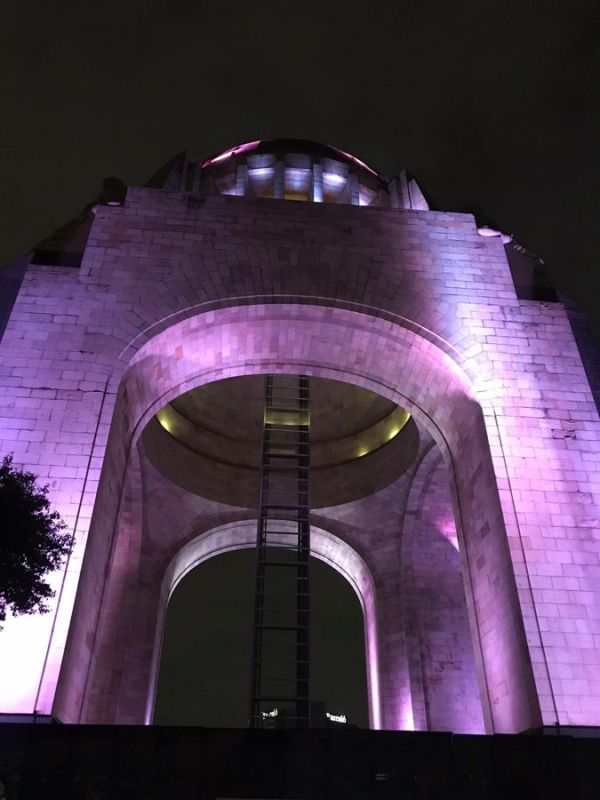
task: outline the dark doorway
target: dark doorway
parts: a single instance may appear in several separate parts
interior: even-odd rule
[[[197,567],[177,587],[168,606],[154,717],[154,724],[220,727],[247,727],[255,560],[254,549],[245,549],[215,557]],[[367,729],[368,719],[363,616],[358,598],[346,580],[332,568],[317,559],[311,558],[311,696],[313,701],[323,701],[327,710],[335,714],[345,714],[349,723]]]

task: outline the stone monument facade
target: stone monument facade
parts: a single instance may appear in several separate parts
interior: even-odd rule
[[[550,287],[540,262],[511,239],[467,214],[431,210],[417,182],[404,171],[390,181],[354,156],[328,146],[294,140],[252,141],[202,161],[189,152],[176,157],[145,187],[125,187],[110,181],[96,204],[4,273],[4,328],[0,345],[0,438],[2,450],[49,485],[51,500],[68,524],[76,543],[66,568],[51,578],[57,594],[48,615],[8,618],[0,637],[0,713],[49,715],[68,723],[151,723],[166,604],[177,582],[194,566],[219,553],[255,544],[256,412],[261,375],[309,375],[315,423],[311,485],[311,553],[339,570],[355,589],[364,612],[370,719],[372,729],[510,733],[553,726],[600,726],[600,420],[567,309]]]

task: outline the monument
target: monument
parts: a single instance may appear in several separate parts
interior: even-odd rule
[[[0,637],[0,713],[50,716],[60,722],[151,724],[166,607],[171,593],[188,570],[217,554],[256,545],[266,379],[295,381],[298,396],[310,385],[310,469],[293,479],[310,483],[310,553],[337,569],[356,591],[364,614],[370,724],[372,729],[512,733],[550,728],[600,726],[600,423],[586,371],[588,354],[578,347],[568,310],[547,281],[542,263],[505,234],[464,213],[431,210],[418,182],[405,171],[390,180],[358,158],[329,145],[284,139],[249,142],[202,160],[187,151],[171,161],[143,188],[108,182],[96,205],[4,272],[4,328],[0,345],[0,438],[3,453],[50,485],[50,497],[74,534],[74,550],[64,571],[52,577],[56,595],[50,615],[8,618]],[[279,510],[276,526],[263,525],[265,551],[305,535],[304,517]]]

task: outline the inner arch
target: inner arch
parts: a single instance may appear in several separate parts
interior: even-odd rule
[[[66,721],[93,721],[106,712],[114,719],[137,720],[144,714],[150,670],[146,637],[136,642],[139,672],[127,670],[127,650],[114,654],[118,641],[112,619],[118,617],[120,598],[119,576],[110,574],[111,553],[138,535],[138,517],[121,513],[121,499],[137,489],[137,444],[146,425],[165,404],[187,391],[219,379],[258,373],[300,374],[350,382],[382,395],[405,408],[431,435],[442,452],[449,471],[477,662],[484,679],[486,728],[489,732],[516,732],[540,726],[541,715],[494,467],[501,468],[496,449],[492,455],[483,408],[463,367],[417,327],[402,319],[389,320],[327,304],[311,305],[249,305],[219,308],[203,314],[190,307],[178,321],[164,320],[153,338],[134,340],[137,351],[111,383],[119,392],[106,403],[105,417],[110,433],[96,505],[103,513],[95,513],[54,706],[56,716]],[[396,685],[398,670],[391,664],[381,672],[382,694],[395,695],[407,689]],[[112,670],[121,669],[122,687],[110,695],[104,663],[109,652]],[[399,723],[392,714],[384,725],[395,730]],[[104,455],[104,441],[98,442],[99,455]],[[382,602],[381,614],[392,613]]]
[[[322,528],[311,526],[311,555],[327,564],[346,579],[358,597],[364,617],[365,651],[370,729],[381,729],[381,705],[379,687],[379,671],[376,596],[373,578],[366,564],[359,554],[345,542]],[[255,547],[256,535],[256,520],[245,520],[216,527],[198,536],[182,548],[172,560],[165,574],[162,584],[152,663],[152,674],[146,714],[146,724],[152,723],[163,637],[168,603],[180,582],[196,567],[214,557],[222,554]],[[283,536],[280,544],[287,544]]]
[[[251,547],[213,557],[189,572],[177,586],[168,604],[153,724],[246,728],[248,724],[248,700],[255,565],[255,553]],[[364,649],[364,618],[356,595],[345,579],[321,560],[311,558],[311,693],[312,697],[311,722],[316,728],[326,724],[323,712],[346,715],[348,725],[369,728]],[[281,724],[280,719],[272,719],[273,725]]]

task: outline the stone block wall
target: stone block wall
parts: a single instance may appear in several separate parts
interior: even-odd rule
[[[527,688],[516,707],[527,707],[523,718],[536,719],[536,703],[546,724],[600,725],[600,511],[600,422],[564,307],[517,299],[500,241],[479,238],[470,215],[324,205],[232,197],[192,198],[182,193],[130,188],[124,207],[99,208],[80,269],[29,266],[0,345],[0,432],[2,448],[49,483],[52,499],[74,532],[77,544],[64,578],[54,575],[60,608],[57,614],[9,621],[1,635],[0,690],[3,710],[51,711],[92,511],[98,540],[90,546],[88,581],[81,588],[77,606],[95,608],[102,606],[102,567],[108,563],[119,506],[94,507],[110,428],[125,438],[121,455],[102,474],[101,497],[120,498],[130,442],[138,435],[125,411],[113,419],[119,384],[127,371],[133,376],[119,397],[124,409],[133,406],[143,358],[156,390],[149,403],[194,382],[192,362],[215,377],[310,363],[315,374],[351,379],[405,401],[433,435],[447,460],[460,539],[480,543],[467,580],[469,613],[484,633],[489,676],[496,647],[499,678],[510,640],[518,673],[533,664],[535,698]],[[245,305],[248,324],[210,342],[210,321],[216,310]],[[164,332],[186,323],[188,339],[174,332],[167,364],[151,348]],[[510,596],[513,570],[518,590],[518,605],[506,598],[506,613],[499,625],[497,591]],[[302,324],[291,321],[290,304],[315,308]],[[504,578],[484,585],[491,558]],[[522,722],[508,712],[497,725],[515,730]],[[70,646],[93,650],[92,638]],[[521,618],[525,636],[516,633],[515,614]],[[322,327],[322,339],[310,332],[310,325]],[[483,467],[486,447],[493,473]],[[296,344],[286,340],[285,330],[299,337]],[[195,355],[185,350],[194,339]],[[346,335],[335,338],[336,324]],[[482,414],[483,428],[472,421]],[[476,504],[484,505],[476,522]]]
[[[485,687],[479,688],[466,603],[460,556],[448,477],[439,450],[433,447],[428,450],[419,464],[412,482],[404,516],[401,541],[402,562],[401,571],[401,586],[415,730],[450,730],[456,733],[484,733],[484,725],[480,696],[485,694]]]

